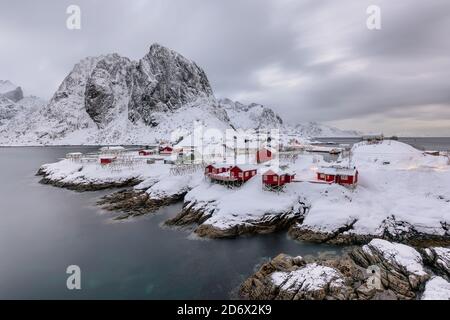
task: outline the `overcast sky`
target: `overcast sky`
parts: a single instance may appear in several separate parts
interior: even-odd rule
[[[342,128],[402,135],[450,136],[450,0],[444,0],[212,0],[148,0],[24,1],[0,0],[0,79],[8,79],[23,87],[27,93],[49,98],[76,62],[84,57],[114,52],[136,60],[143,56],[151,43],[156,42],[171,48],[196,62],[206,71],[217,97],[226,97],[248,103],[255,102],[270,106],[289,122],[319,121]],[[67,30],[66,25],[66,7],[75,3],[81,7],[81,30]],[[381,30],[370,30],[366,27],[367,7],[373,4],[381,8]]]

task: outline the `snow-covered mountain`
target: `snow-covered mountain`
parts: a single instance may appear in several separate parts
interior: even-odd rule
[[[43,107],[47,103],[44,100],[34,96],[24,96],[21,87],[15,85],[7,80],[0,80],[0,132],[3,132],[2,128],[5,128],[14,118],[22,118],[26,121],[26,116]],[[13,128],[13,125],[9,126]]]
[[[21,87],[15,85],[11,82],[8,80],[0,80],[0,96],[4,97],[14,102],[16,102],[22,99],[23,99],[23,93]]]
[[[318,137],[316,138],[323,137],[359,137],[363,134],[357,131],[351,130],[342,130],[335,127],[330,126],[323,124],[315,122],[308,122],[304,123],[301,123],[289,129],[292,132],[301,136],[308,137]]]
[[[250,129],[281,128],[283,124],[282,118],[271,109],[262,105],[254,103],[247,105],[227,99],[222,99],[218,101],[220,107],[225,110],[230,120],[230,123],[233,128]]]
[[[204,71],[193,62],[173,51],[158,44],[153,44],[146,55],[137,62],[115,54],[85,58],[77,64],[64,80],[47,105],[39,110],[24,122],[21,116],[13,116],[8,110],[8,117],[15,119],[10,121],[14,125],[3,125],[0,129],[2,133],[0,144],[18,145],[31,144],[144,144],[160,140],[167,140],[174,136],[188,134],[196,124],[222,129],[239,127],[256,128],[266,126],[270,124],[281,125],[281,119],[271,109],[255,104],[245,105],[227,100],[217,101]],[[4,100],[2,110],[6,110],[10,100]]]
[[[126,144],[145,144],[187,136],[197,124],[222,130],[228,128],[239,129],[284,128],[283,121],[272,109],[255,103],[247,105],[227,99],[216,100],[205,72],[194,62],[173,51],[158,44],[153,44],[146,55],[137,62],[116,54],[111,54],[86,58],[77,63],[61,84],[47,105],[40,98],[24,97],[21,89],[8,81],[0,81],[0,145],[27,145]],[[308,127],[298,126],[293,130],[302,135],[313,136],[325,136],[324,132],[342,133],[335,129],[311,123]]]

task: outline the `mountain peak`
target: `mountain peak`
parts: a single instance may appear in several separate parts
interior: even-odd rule
[[[23,93],[23,92],[20,86],[14,85],[11,81],[7,80],[0,80],[0,95],[14,102],[16,102],[24,98]]]

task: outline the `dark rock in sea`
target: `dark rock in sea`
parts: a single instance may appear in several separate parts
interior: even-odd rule
[[[119,217],[115,218],[119,220],[125,219],[130,217],[134,217],[154,212],[160,208],[181,201],[186,193],[175,194],[162,198],[155,199],[150,197],[148,193],[143,190],[128,189],[126,190],[119,191],[110,195],[106,195],[97,202],[104,210],[121,212],[122,213]]]

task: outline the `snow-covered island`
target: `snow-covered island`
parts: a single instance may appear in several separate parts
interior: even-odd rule
[[[379,238],[422,246],[426,244],[450,244],[450,168],[447,157],[428,155],[401,142],[386,140],[376,144],[360,143],[353,146],[351,161],[359,173],[359,181],[355,187],[348,187],[337,184],[315,183],[318,168],[323,165],[332,165],[316,155],[302,154],[287,164],[289,170],[295,172],[296,180],[277,192],[267,190],[263,187],[261,174],[269,169],[270,164],[255,164],[258,174],[239,187],[231,188],[212,182],[204,176],[204,167],[200,165],[193,166],[191,170],[184,173],[174,173],[171,165],[158,162],[150,164],[142,162],[120,168],[109,168],[93,162],[79,163],[66,159],[56,163],[43,165],[39,171],[43,182],[79,190],[91,190],[108,187],[133,185],[132,189],[117,192],[100,201],[106,209],[124,211],[126,217],[151,212],[163,205],[179,201],[184,201],[183,211],[166,223],[170,225],[196,225],[195,233],[200,236],[216,238],[236,236],[247,233],[266,233],[289,228],[289,233],[294,239],[343,244],[367,243],[374,238]],[[340,163],[349,161],[341,158]]]

